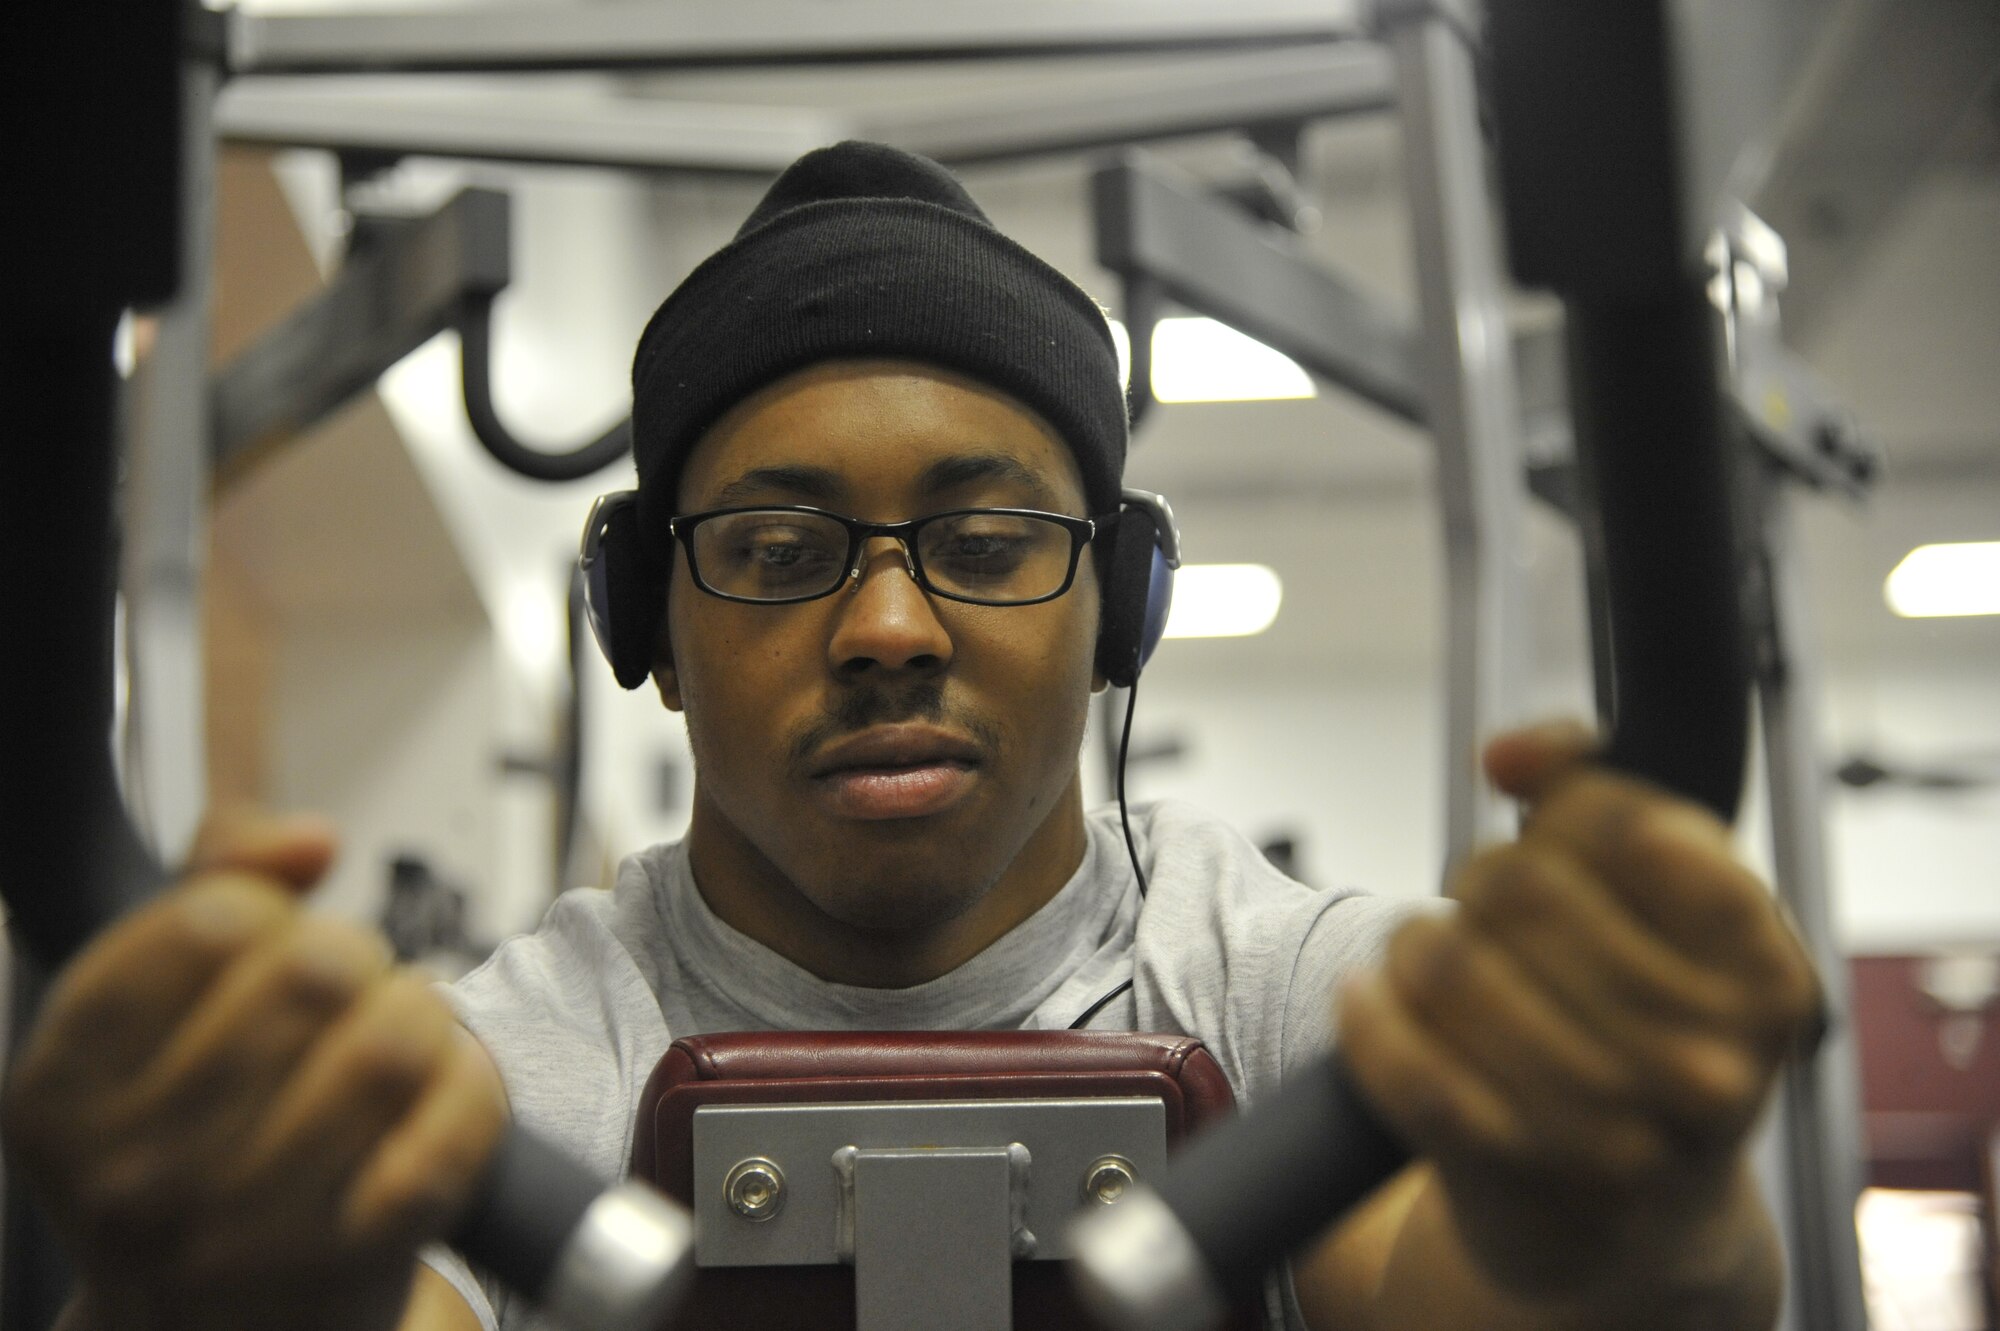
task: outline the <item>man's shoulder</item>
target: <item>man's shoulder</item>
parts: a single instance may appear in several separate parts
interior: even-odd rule
[[[1305,883],[1288,875],[1233,823],[1203,808],[1180,801],[1164,801],[1133,810],[1134,841],[1148,880],[1139,930],[1142,947],[1179,953],[1216,953],[1218,960],[1265,954],[1276,964],[1285,955],[1309,944],[1372,957],[1383,939],[1412,914],[1426,908],[1424,903],[1374,893],[1352,885],[1324,886]],[[1111,827],[1117,830],[1117,810],[1110,809]]]
[[[659,883],[678,847],[669,842],[626,857],[620,864],[612,887],[575,887],[556,897],[532,931],[517,934],[502,942],[482,964],[453,984],[452,992],[461,1009],[478,1008],[490,1012],[517,1009],[524,1015],[558,1012],[572,1000],[594,1008],[606,986],[623,983],[637,970],[643,977],[649,962],[649,939],[666,931],[660,917]]]
[[[1272,905],[1327,899],[1325,890],[1307,885],[1287,875],[1235,824],[1200,806],[1180,800],[1162,800],[1132,809],[1133,843],[1146,876],[1149,897],[1212,899],[1242,897],[1245,904]],[[1115,805],[1096,815],[1107,820],[1114,838],[1122,836]],[[1121,861],[1129,856],[1122,839],[1117,846]],[[1353,889],[1340,889],[1334,896],[1349,895]]]

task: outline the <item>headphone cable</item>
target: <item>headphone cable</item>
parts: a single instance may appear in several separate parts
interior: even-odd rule
[[[1130,823],[1126,789],[1126,769],[1136,702],[1137,674],[1126,690],[1126,705],[1117,759],[1116,788],[1122,830],[1142,901],[1146,897],[1148,889],[1147,878],[1141,866]]]
[[[1125,779],[1137,682],[1135,677],[1133,684],[1126,689],[1126,707],[1117,759],[1116,786],[1122,830],[1142,901],[1147,893],[1147,881],[1140,863],[1130,825]],[[1083,1029],[1101,1010],[1118,997],[1133,988],[1134,980],[1127,978],[1092,1004],[1067,1028],[1073,1031]]]

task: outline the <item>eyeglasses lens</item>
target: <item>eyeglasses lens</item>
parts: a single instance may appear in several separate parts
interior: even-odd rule
[[[693,534],[695,560],[706,583],[720,594],[752,600],[777,601],[801,599],[830,592],[847,573],[848,531],[838,520],[814,514],[774,510],[725,514],[704,520]],[[988,512],[943,515],[920,525],[914,537],[916,560],[934,589],[947,595],[1000,604],[1037,600],[1057,592],[1069,574],[1073,545],[1070,530],[1039,518]]]

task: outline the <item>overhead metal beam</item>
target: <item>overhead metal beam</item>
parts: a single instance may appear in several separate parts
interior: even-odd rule
[[[394,156],[424,156],[644,170],[675,170],[772,175],[810,149],[853,136],[850,124],[838,115],[805,108],[675,102],[471,91],[444,98],[370,89],[367,93],[336,92],[286,81],[246,80],[229,86],[217,106],[216,131],[230,142],[305,147]]]
[[[1263,124],[1387,110],[1394,94],[1387,55],[1373,45],[1347,42],[1216,56],[1052,86],[1047,80],[1007,93],[929,100],[920,108],[896,107],[839,112],[813,108],[470,90],[449,96],[397,94],[378,85],[349,91],[302,79],[240,79],[225,92],[216,115],[218,130],[226,140],[380,153],[582,165],[624,169],[773,174],[811,148],[852,137],[888,143],[950,163],[977,162]]]
[[[227,49],[231,73],[270,73],[677,68],[1115,53],[1276,45],[1360,35],[1360,0],[1186,0],[1171,6],[1138,5],[1114,0],[1015,0],[1003,5],[940,5],[931,0],[856,0],[834,6],[805,0],[765,0],[749,5],[728,0],[614,0],[601,4],[391,13],[262,15],[235,13],[230,24]]]
[[[1416,332],[1411,319],[1350,284],[1306,253],[1297,240],[1173,179],[1134,152],[1093,178],[1098,261],[1114,272],[1157,281],[1164,295],[1232,326],[1284,352],[1321,377],[1408,421],[1420,422],[1425,414]]]
[[[1170,68],[1125,71],[1109,76],[1067,80],[1061,87],[1037,86],[999,96],[930,101],[921,108],[862,112],[857,119],[857,136],[889,143],[953,164],[1045,152],[1089,148],[1257,125],[1387,111],[1394,105],[1394,75],[1387,53],[1376,44],[1347,41],[1209,56],[1199,61],[1177,61]]]

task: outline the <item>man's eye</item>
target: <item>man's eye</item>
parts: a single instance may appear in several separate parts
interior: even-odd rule
[[[941,553],[948,558],[971,560],[990,560],[1019,554],[1027,544],[1022,538],[990,534],[963,533],[953,538]]]
[[[748,553],[748,557],[760,563],[774,567],[789,567],[814,553],[801,543],[790,541],[786,542],[766,542],[753,547]]]

